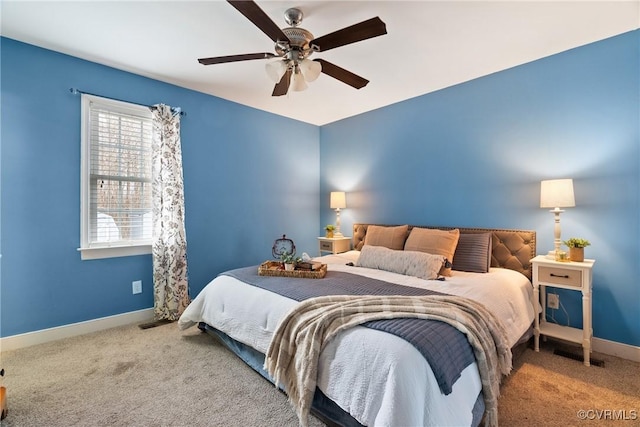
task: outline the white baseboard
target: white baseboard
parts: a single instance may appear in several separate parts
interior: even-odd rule
[[[152,321],[154,316],[153,308],[140,310],[67,325],[21,334],[0,338],[0,351],[5,351],[18,349],[70,337],[81,335],[115,327],[123,326],[134,323]]]
[[[618,357],[636,362],[640,362],[640,347],[630,345],[594,337],[592,340],[592,350],[601,353]]]
[[[0,339],[0,351],[5,351],[17,349],[84,334],[135,323],[147,322],[153,320],[153,308],[149,308],[87,321],[6,337]],[[640,347],[630,345],[594,337],[592,341],[593,351],[633,361],[640,362]]]

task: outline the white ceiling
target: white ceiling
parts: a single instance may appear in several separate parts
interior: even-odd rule
[[[323,58],[371,81],[360,91],[323,74],[303,92],[293,92],[281,97],[272,97],[273,84],[264,72],[265,59],[204,66],[196,58],[260,52],[273,52],[273,43],[269,38],[225,1],[25,1],[1,0],[1,32],[4,36],[173,84],[316,125],[322,125],[401,101],[638,28],[640,24],[640,0],[624,1],[367,1],[256,1],[280,28],[286,27],[283,14],[288,7],[299,7],[305,15],[301,25],[318,37],[378,15],[386,24],[389,34],[320,53],[314,53],[312,58]]]

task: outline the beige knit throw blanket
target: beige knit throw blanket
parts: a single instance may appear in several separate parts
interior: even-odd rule
[[[400,296],[338,296],[314,297],[301,302],[285,316],[276,329],[266,355],[264,367],[278,384],[284,385],[290,402],[295,409],[301,426],[307,426],[311,403],[316,387],[318,358],[325,344],[343,330],[373,320],[396,318],[417,318],[443,321],[455,327],[466,335],[473,349],[479,370],[485,404],[485,426],[498,426],[498,415],[497,402],[502,374],[507,375],[512,367],[511,353],[505,329],[501,322],[481,304],[466,298],[446,295],[410,297]]]

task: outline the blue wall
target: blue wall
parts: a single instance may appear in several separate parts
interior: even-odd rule
[[[190,293],[193,297],[221,270],[269,260],[273,241],[284,234],[294,239],[300,253],[317,251],[316,231],[319,227],[319,128],[206,95],[7,39],[1,38],[1,169],[2,173],[1,218],[0,337],[8,336],[153,307],[151,255],[88,261],[81,261],[79,251],[80,177],[80,97],[69,93],[71,87],[109,97],[148,105],[160,102],[180,107],[187,112],[181,123],[185,193]],[[142,279],[144,293],[132,296],[131,281]],[[281,135],[296,135],[284,140]]]
[[[553,218],[547,210],[539,208],[539,180],[569,176],[574,179],[577,207],[567,209],[562,218],[563,237],[584,237],[593,242],[585,254],[597,260],[594,271],[594,334],[598,337],[638,346],[640,342],[640,252],[640,31],[635,31],[319,128],[188,90],[2,38],[1,161],[2,182],[1,205],[0,337],[151,307],[151,256],[82,261],[76,250],[79,244],[79,157],[80,99],[68,93],[70,87],[143,104],[162,102],[185,109],[182,129],[190,288],[193,297],[221,270],[268,259],[273,240],[285,233],[296,241],[298,251],[317,252],[316,237],[324,224],[335,222],[335,212],[328,207],[328,192],[346,190],[348,208],[341,212],[342,230],[347,236],[353,222],[405,223],[439,225],[521,228],[537,230],[539,254],[553,246]],[[570,293],[560,295],[572,325],[580,326],[580,300]],[[131,280],[143,279],[143,295],[131,295]],[[281,134],[298,136],[282,142]],[[556,313],[556,319],[566,323],[565,315]]]
[[[347,191],[347,208],[341,212],[342,230],[350,230],[352,222],[401,223],[450,226],[522,228],[537,230],[538,254],[553,249],[553,215],[539,207],[540,179],[574,178],[576,208],[567,208],[562,217],[562,236],[587,238],[593,244],[586,249],[586,258],[595,258],[593,300],[594,337],[640,346],[640,250],[640,31],[634,31],[322,127],[320,160],[321,170],[320,196],[321,224],[335,222],[335,214],[328,207],[328,191]],[[560,295],[572,326],[582,326],[579,294],[569,291]],[[567,318],[560,309],[555,318],[566,325]]]

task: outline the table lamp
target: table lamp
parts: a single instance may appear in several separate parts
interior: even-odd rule
[[[560,214],[565,211],[560,208],[567,207],[574,207],[575,203],[572,179],[555,179],[553,180],[545,180],[541,181],[540,203],[540,208],[554,208],[549,211],[554,214],[555,219],[554,232],[554,250],[548,253],[546,257],[555,258],[555,254],[559,251],[562,242],[561,239]]]
[[[334,237],[341,238],[343,236],[340,230],[340,209],[346,208],[346,197],[345,192],[330,192],[330,208],[336,210],[336,229],[334,233]]]

